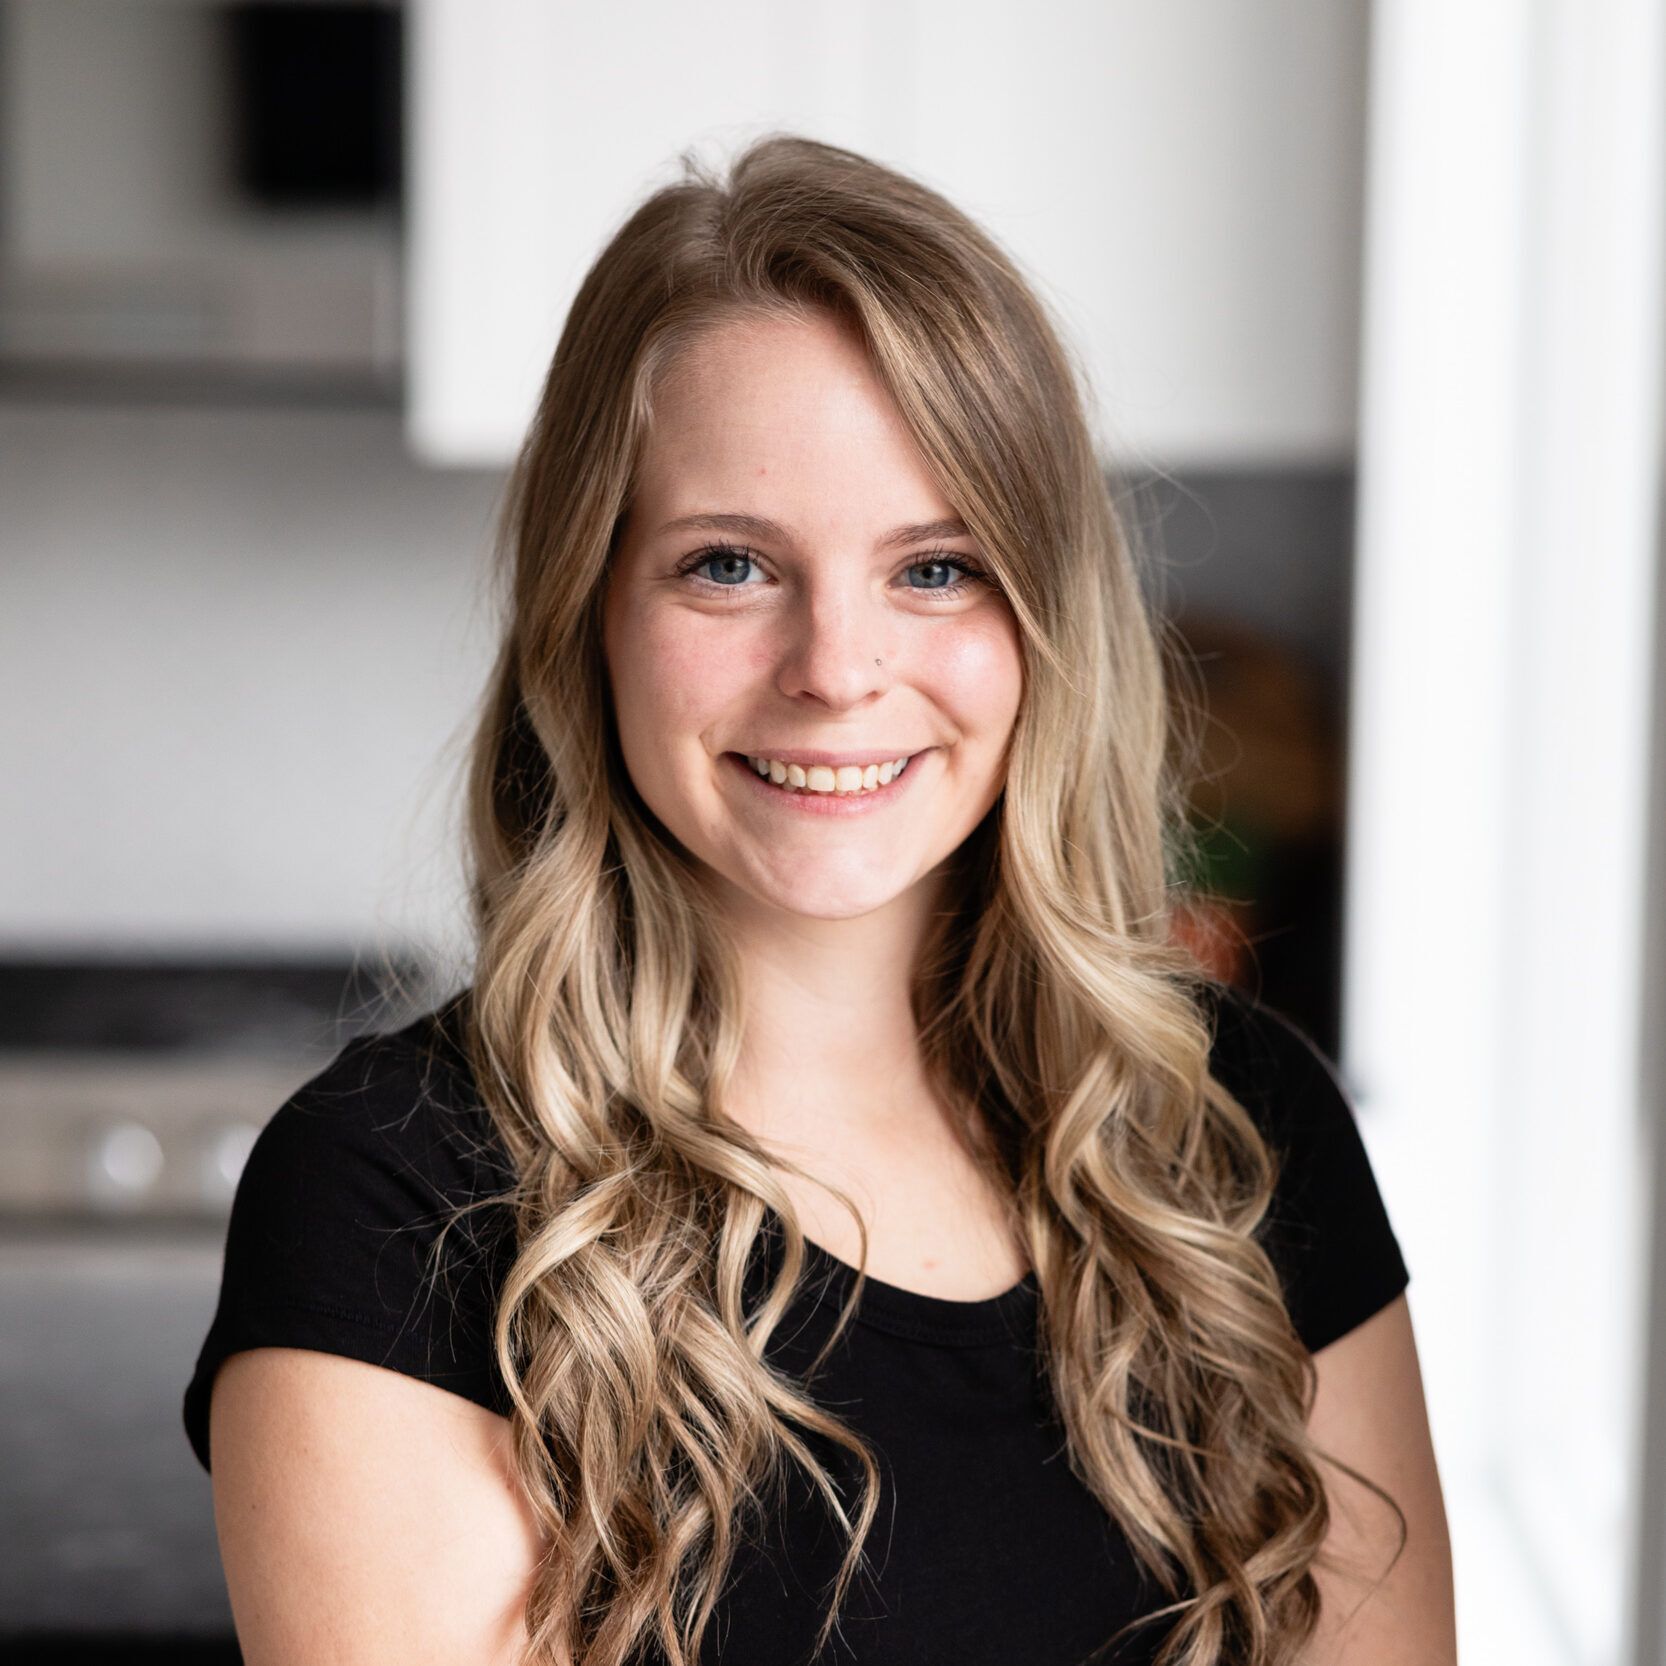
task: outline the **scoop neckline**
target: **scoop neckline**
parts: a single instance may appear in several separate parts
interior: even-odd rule
[[[948,1346],[1033,1345],[1039,1301],[1039,1281],[1033,1267],[1008,1289],[991,1297],[967,1300],[935,1296],[891,1284],[869,1275],[865,1278],[852,1319],[868,1327],[914,1341]],[[821,1306],[842,1307],[857,1279],[857,1268],[805,1236],[805,1265],[798,1289]],[[465,990],[410,1024],[407,1035],[425,1025],[438,1032],[451,1057],[469,1074],[470,1064],[451,1023],[466,996]],[[783,1222],[775,1209],[764,1204],[764,1235],[771,1247],[772,1258],[779,1255],[784,1241]]]
[[[990,1297],[967,1300],[935,1296],[888,1283],[869,1274],[864,1278],[853,1321],[906,1339],[941,1345],[1033,1344],[1039,1282],[1032,1267],[1010,1288]],[[842,1307],[857,1279],[857,1268],[806,1236],[804,1273],[799,1287],[823,1306]],[[766,1223],[778,1253],[785,1239],[779,1214],[766,1204]]]

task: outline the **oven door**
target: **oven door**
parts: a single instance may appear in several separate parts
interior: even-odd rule
[[[0,1227],[0,1462],[6,1504],[0,1522],[0,1654],[24,1661],[239,1661],[214,1528],[211,1486],[188,1446],[181,1420],[182,1393],[217,1299],[224,1223],[156,1224],[144,1221],[59,1223],[10,1221]]]

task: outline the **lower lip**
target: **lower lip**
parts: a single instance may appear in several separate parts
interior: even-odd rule
[[[746,757],[732,753],[724,754],[725,760],[736,769],[759,797],[788,812],[817,816],[858,816],[870,813],[897,802],[907,791],[928,751],[911,756],[905,770],[888,783],[873,790],[848,794],[815,792],[810,790],[787,791],[758,774]]]

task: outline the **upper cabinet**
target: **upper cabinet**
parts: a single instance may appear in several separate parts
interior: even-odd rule
[[[1093,384],[1096,429],[1106,457],[1171,466],[1284,467],[1347,462],[1354,451],[1366,58],[1366,0],[1260,0],[1252,7],[1203,0],[821,0],[727,0],[717,8],[641,2],[579,8],[538,0],[412,0],[407,9],[407,422],[412,449],[432,464],[503,466],[519,446],[572,295],[603,242],[647,191],[678,175],[677,155],[690,148],[714,164],[766,129],[788,129],[849,147],[914,173],[980,218],[1012,251],[1059,316]]]

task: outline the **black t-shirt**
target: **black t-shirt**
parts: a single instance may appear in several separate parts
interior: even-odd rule
[[[880,1509],[867,1543],[868,1568],[852,1586],[824,1661],[875,1666],[1077,1666],[1123,1624],[1167,1600],[1144,1579],[1123,1537],[1069,1467],[1062,1428],[1038,1370],[1038,1287],[1033,1272],[1005,1293],[980,1302],[940,1299],[868,1279],[855,1318],[811,1386],[815,1399],[866,1438],[881,1465]],[[457,1000],[397,1031],[356,1039],[277,1110],[255,1143],[231,1208],[220,1302],[184,1397],[184,1423],[200,1463],[208,1467],[208,1412],[215,1370],[232,1352],[262,1346],[304,1347],[367,1361],[440,1385],[507,1416],[510,1406],[489,1345],[495,1296],[514,1253],[508,1218],[498,1205],[469,1214],[448,1236],[436,1283],[426,1253],[453,1205],[503,1189],[510,1171],[453,1032]],[[1301,1339],[1315,1352],[1377,1313],[1409,1280],[1348,1101],[1329,1062],[1297,1027],[1234,990],[1219,990],[1211,1064],[1284,1160],[1262,1236]],[[775,1516],[745,1539],[702,1649],[725,1666],[798,1666],[806,1660],[846,1541],[810,1482],[795,1467]],[[811,1363],[855,1274],[847,1264],[812,1244],[807,1277],[766,1355],[796,1377]],[[1172,1618],[1136,1630],[1093,1666],[1148,1663]],[[847,1453],[817,1437],[808,1442],[853,1500],[857,1473]],[[771,1214],[753,1274],[776,1265],[780,1224]]]

